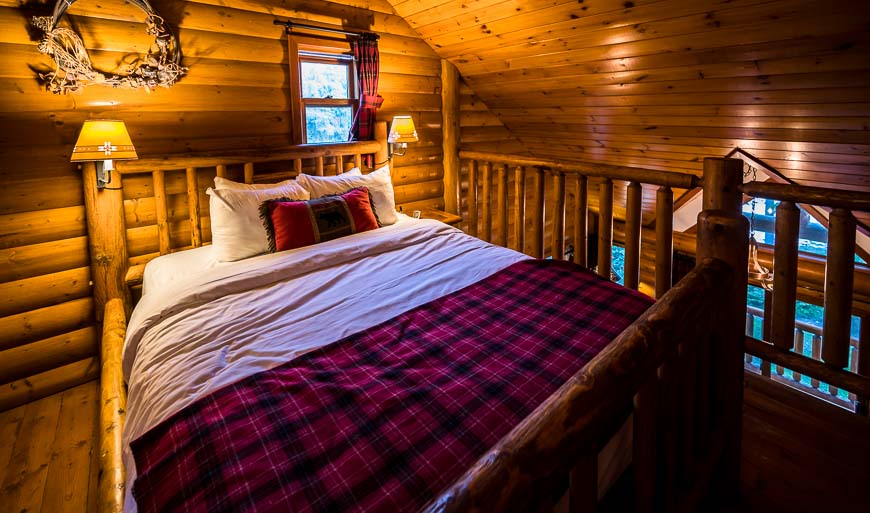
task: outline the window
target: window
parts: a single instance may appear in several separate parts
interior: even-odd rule
[[[298,80],[293,89],[294,123],[294,142],[314,144],[323,143],[344,142],[349,140],[354,115],[358,102],[353,57],[347,53],[350,49],[346,46],[342,47],[312,48],[306,45],[296,45],[296,63],[291,63],[291,71],[296,68]]]

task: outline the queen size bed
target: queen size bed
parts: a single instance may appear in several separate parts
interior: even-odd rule
[[[107,302],[103,348],[103,435],[101,491],[105,511],[170,511],[417,511],[524,510],[560,496],[568,486],[569,504],[593,504],[628,467],[638,495],[657,508],[673,500],[692,505],[706,492],[729,444],[722,412],[673,409],[686,399],[691,407],[707,395],[734,404],[726,383],[736,375],[719,371],[720,343],[728,335],[715,327],[728,314],[731,296],[717,298],[712,292],[734,286],[730,268],[715,260],[704,263],[655,305],[645,295],[615,285],[572,263],[537,259],[482,241],[441,223],[388,213],[393,222],[325,241],[282,250],[294,236],[275,221],[275,210],[259,210],[275,253],[244,249],[229,259],[220,240],[251,237],[245,226],[223,231],[219,204],[233,193],[209,192],[212,244],[153,258],[143,272],[124,265],[128,278],[144,275],[143,294],[126,327],[123,297]],[[666,453],[675,448],[686,471],[707,477],[672,494],[675,463]],[[714,248],[722,237],[735,239],[732,217],[711,219],[707,248]],[[370,182],[369,202],[385,213],[377,185]],[[676,435],[695,434],[691,448],[681,448]],[[315,178],[312,197],[325,195],[318,187],[330,180]],[[210,157],[180,167],[214,165],[217,159]],[[294,163],[298,171],[312,150],[305,148]],[[272,198],[289,209],[303,200]],[[687,400],[680,388],[701,385]],[[227,168],[217,162],[219,179]]]

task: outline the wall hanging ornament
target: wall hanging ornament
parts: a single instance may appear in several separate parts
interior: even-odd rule
[[[34,17],[32,23],[46,34],[38,46],[39,51],[51,56],[56,66],[53,72],[39,74],[47,89],[56,94],[76,92],[87,86],[97,84],[115,87],[144,88],[149,91],[159,86],[168,88],[186,74],[188,68],[180,66],[182,55],[177,38],[166,26],[164,21],[146,0],[126,0],[131,4],[141,9],[145,14],[146,33],[153,36],[155,40],[147,56],[130,66],[125,74],[119,75],[102,73],[93,68],[82,40],[74,30],[58,26],[61,17],[76,0],[58,0],[52,16]]]

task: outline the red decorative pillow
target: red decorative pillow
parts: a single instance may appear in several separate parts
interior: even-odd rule
[[[263,202],[259,210],[267,233],[270,251],[276,252],[306,246],[377,228],[379,224],[373,208],[369,191],[366,187],[359,187],[347,191],[343,194],[302,201],[279,199]]]

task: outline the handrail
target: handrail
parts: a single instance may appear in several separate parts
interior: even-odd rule
[[[548,159],[537,159],[514,155],[507,155],[495,153],[468,151],[460,151],[460,158],[465,159],[510,164],[518,166],[543,167],[568,173],[575,173],[588,176],[603,177],[620,180],[635,181],[650,184],[687,189],[691,189],[700,186],[700,178],[690,174],[670,172],[650,169],[581,162],[564,162]]]
[[[123,174],[182,169],[189,167],[204,167],[220,165],[242,164],[252,162],[267,162],[305,158],[326,157],[361,154],[370,154],[378,152],[383,148],[380,141],[358,141],[327,144],[306,144],[274,148],[221,153],[210,152],[188,153],[182,154],[115,162],[115,169]]]
[[[743,193],[750,196],[796,203],[802,203],[834,208],[842,208],[848,210],[870,212],[870,193],[858,191],[834,190],[816,187],[760,182],[750,182],[744,184],[739,188]]]

